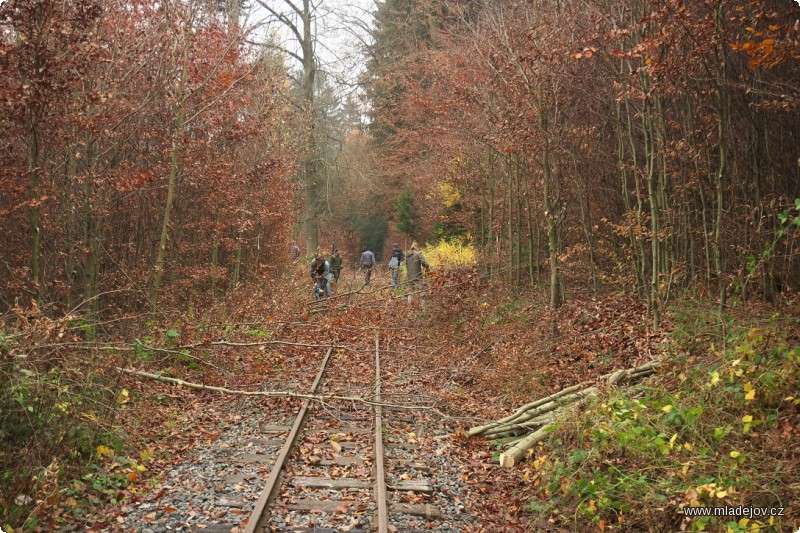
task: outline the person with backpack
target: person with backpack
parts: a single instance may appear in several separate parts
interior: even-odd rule
[[[370,281],[372,269],[376,262],[374,253],[371,250],[367,249],[361,254],[361,268],[365,270],[365,284],[368,284]]]
[[[342,258],[338,251],[334,251],[334,252],[330,260],[330,266],[332,275],[336,282],[338,282],[340,274],[342,267]]]
[[[404,253],[397,242],[392,245],[392,253],[388,267],[392,275],[392,288],[394,289],[398,286],[400,267],[404,259]]]
[[[331,297],[330,280],[330,263],[321,255],[319,255],[311,261],[310,275],[314,283],[314,292],[316,299],[320,299],[323,294],[328,297]]]

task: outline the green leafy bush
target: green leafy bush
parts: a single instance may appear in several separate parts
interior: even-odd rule
[[[114,431],[104,422],[111,419],[118,404],[114,387],[98,374],[92,373],[86,368],[70,368],[65,365],[55,366],[43,360],[33,361],[26,357],[12,357],[6,347],[0,369],[0,474],[4,488],[0,502],[0,524],[14,524],[27,523],[30,528],[36,523],[35,517],[29,517],[35,497],[55,491],[58,478],[71,468],[79,468],[93,460],[98,446],[110,444],[121,447],[121,441]]]

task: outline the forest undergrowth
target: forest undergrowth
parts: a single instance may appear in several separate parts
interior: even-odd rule
[[[397,298],[383,287],[389,278],[381,274],[365,289],[354,279],[342,283],[337,296],[320,306],[311,304],[305,272],[292,272],[267,288],[243,290],[222,301],[155,319],[136,318],[92,327],[75,315],[54,320],[33,305],[5,317],[0,339],[2,423],[1,474],[5,487],[0,521],[6,531],[113,527],[115,514],[158,483],[159,472],[182,459],[199,443],[213,441],[232,421],[230,411],[240,399],[121,375],[115,368],[136,368],[199,383],[249,390],[294,370],[286,365],[315,367],[318,353],[308,348],[335,342],[347,346],[382,328],[389,346],[422,375],[419,386],[437,399],[436,409],[461,428],[503,416],[520,404],[621,368],[629,368],[658,357],[663,361],[654,376],[631,389],[609,389],[564,423],[517,468],[500,469],[495,447],[485,439],[466,439],[458,429],[452,438],[463,448],[463,473],[487,530],[652,530],[778,531],[797,522],[798,388],[800,341],[796,307],[734,309],[722,317],[705,303],[688,301],[672,309],[660,334],[649,330],[645,307],[634,294],[574,295],[556,312],[546,308],[546,294],[515,291],[497,277],[464,267],[429,274],[427,290],[407,301],[402,288]],[[680,506],[723,506],[785,507],[785,516],[762,519],[683,518]]]
[[[795,531],[800,521],[797,474],[800,439],[798,381],[800,374],[800,318],[795,307],[782,310],[749,308],[722,315],[696,303],[685,303],[672,310],[673,328],[660,350],[661,365],[654,376],[631,388],[609,388],[554,430],[550,439],[534,450],[521,473],[538,528],[556,524],[573,529],[704,531]],[[686,508],[734,508],[728,516],[689,517]]]

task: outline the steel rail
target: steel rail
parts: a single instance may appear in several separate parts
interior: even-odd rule
[[[264,488],[255,506],[243,533],[254,533],[266,517],[265,512],[269,502],[278,486],[281,472],[300,432],[310,404],[311,399],[304,399],[300,409],[285,443],[275,463]],[[310,394],[314,394],[326,370],[333,349],[332,345],[328,350],[323,361],[322,366],[312,385]]]
[[[375,483],[377,510],[376,508],[377,522],[377,528],[378,533],[388,533],[388,518],[387,491],[385,482],[384,459],[384,452],[382,432],[382,417],[379,344],[380,342],[379,334],[376,334],[375,343],[375,441],[374,449],[375,455],[376,478]]]

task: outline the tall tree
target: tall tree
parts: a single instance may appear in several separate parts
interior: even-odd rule
[[[316,7],[308,0],[285,0],[272,2],[257,0],[259,4],[271,14],[277,22],[289,30],[297,43],[298,51],[284,48],[285,52],[300,63],[302,70],[300,83],[301,91],[301,107],[306,116],[305,133],[306,137],[302,176],[304,212],[303,216],[306,238],[306,248],[309,253],[315,252],[319,246],[319,195],[322,182],[321,175],[322,165],[319,158],[319,150],[324,138],[320,131],[318,118],[315,113],[315,95],[318,64],[315,52],[316,39],[313,26]]]
[[[407,186],[400,195],[395,199],[395,207],[397,214],[397,229],[405,235],[407,239],[412,239],[417,229],[417,220],[418,214],[414,200],[414,196],[412,190]]]

